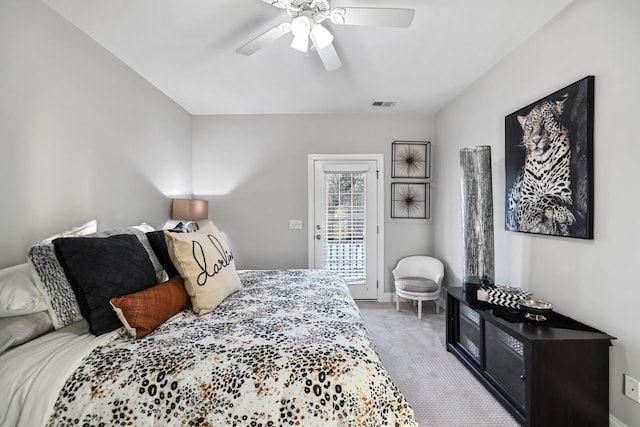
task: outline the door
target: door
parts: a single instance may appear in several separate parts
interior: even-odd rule
[[[321,268],[334,272],[345,279],[354,299],[378,299],[378,161],[348,158],[343,160],[337,159],[314,159],[313,164],[313,194],[311,210],[313,219],[310,224],[313,229],[310,259],[313,268]]]

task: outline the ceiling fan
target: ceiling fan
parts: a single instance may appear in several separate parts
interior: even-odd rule
[[[285,22],[277,25],[256,37],[236,50],[238,54],[251,55],[268,44],[288,33],[293,33],[291,47],[302,52],[307,53],[309,49],[309,40],[318,54],[326,70],[330,71],[341,67],[342,63],[332,43],[333,35],[321,23],[327,19],[333,24],[342,25],[357,25],[380,26],[408,28],[411,23],[415,13],[414,9],[396,8],[372,8],[360,7],[330,8],[328,0],[262,0],[275,7],[286,10],[292,22]]]

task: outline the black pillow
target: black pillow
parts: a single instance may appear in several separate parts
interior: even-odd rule
[[[136,236],[131,234],[120,234],[102,238],[88,237],[60,238],[53,241],[57,256],[74,291],[82,315],[89,323],[91,333],[98,335],[118,329],[122,324],[109,303],[110,298],[119,297],[148,288],[156,284],[156,274],[147,252]]]
[[[169,254],[164,234],[164,230],[156,230],[158,231],[147,232],[146,234],[149,242],[160,263],[167,273],[168,277],[171,278],[179,274],[177,270],[173,264]],[[182,229],[174,228],[174,229],[167,230],[171,232],[183,232]]]

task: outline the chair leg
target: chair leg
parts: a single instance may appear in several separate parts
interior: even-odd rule
[[[400,298],[396,293],[396,311],[399,311],[399,301],[400,303],[399,298]]]
[[[438,303],[438,300],[434,300],[434,301],[436,305],[436,312],[438,315],[440,311],[440,307]]]
[[[422,316],[422,301],[419,301],[417,302],[418,306],[418,319],[421,320]]]

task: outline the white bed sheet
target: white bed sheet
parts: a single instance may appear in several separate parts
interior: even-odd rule
[[[66,380],[89,352],[99,345],[107,342],[119,335],[119,330],[97,337],[89,333],[87,322],[83,320],[45,335],[8,351],[0,356],[0,426],[44,426],[49,416],[60,391]]]

